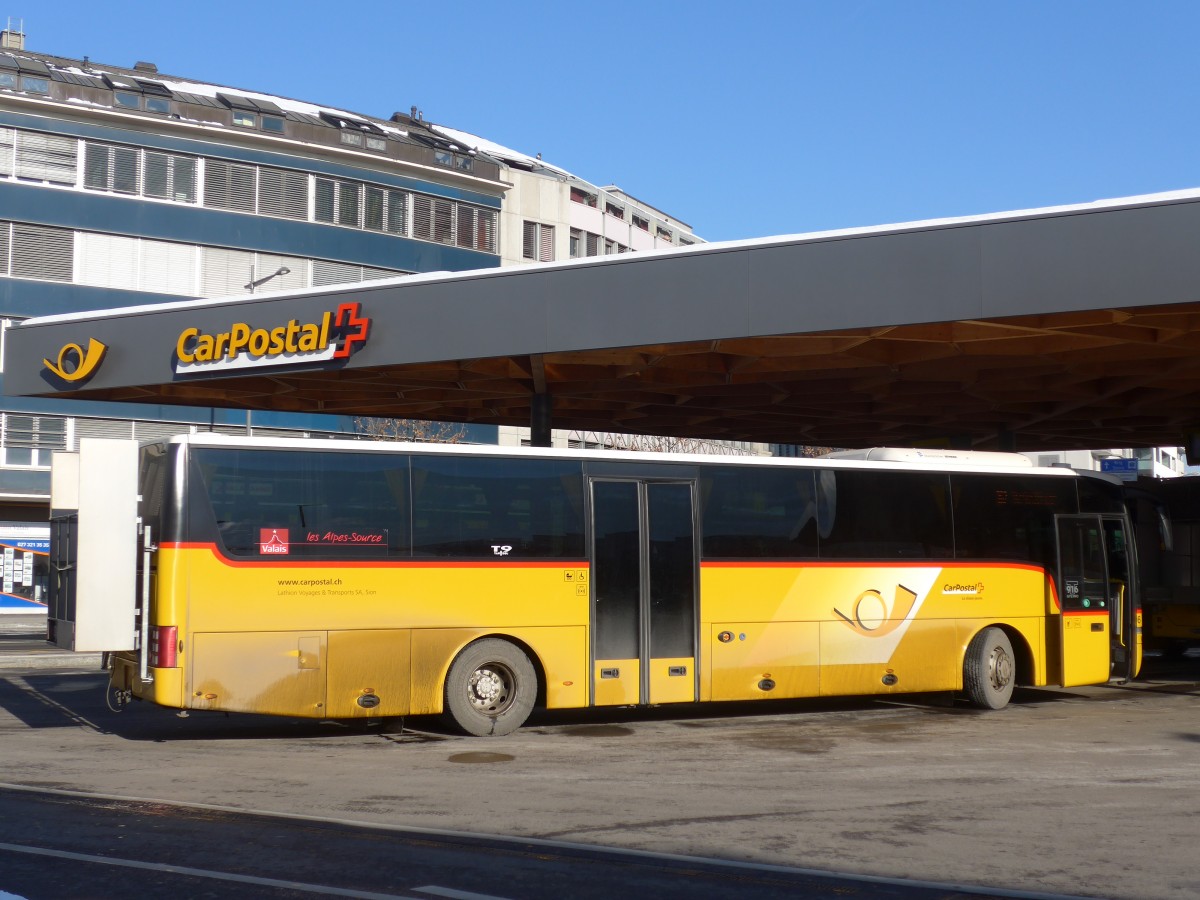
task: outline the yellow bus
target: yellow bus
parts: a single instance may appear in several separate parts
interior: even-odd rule
[[[65,647],[108,651],[112,688],[120,700],[141,699],[172,708],[344,719],[440,714],[469,735],[502,735],[518,729],[535,706],[555,709],[954,691],[979,708],[1004,708],[1016,685],[1084,685],[1134,677],[1141,658],[1136,562],[1119,484],[1102,476],[1033,467],[1023,458],[945,454],[932,459],[786,459],[227,437],[198,433],[136,448],[120,442],[83,441],[79,454],[56,456],[53,475],[51,637]]]

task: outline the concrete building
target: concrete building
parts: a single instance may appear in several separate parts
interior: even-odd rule
[[[696,241],[687,226],[617,190],[596,188],[561,169],[462,132],[434,129],[416,109],[386,118],[164,74],[150,61],[123,67],[29,51],[22,32],[9,28],[0,39],[0,331],[31,316],[367,282],[430,271],[461,271],[572,255],[651,249]],[[320,435],[361,431],[354,417],[209,408],[5,398],[0,403],[0,546],[17,555],[0,591],[23,608],[39,578],[24,574],[30,553],[43,569],[51,453],[74,448],[84,436],[156,438],[193,430]],[[501,437],[496,426],[469,426],[464,438],[493,443]]]
[[[150,61],[123,67],[26,51],[24,34],[6,30],[0,58],[0,326],[40,315],[266,291],[318,288],[432,271],[458,271],[547,259],[678,246],[697,241],[688,226],[614,188],[598,188],[554,166],[463,132],[431,126],[416,108],[385,118],[164,74]],[[90,435],[150,438],[192,429],[321,434],[355,431],[353,418],[230,410],[5,399],[0,417],[0,520],[42,520],[49,486],[49,454]],[[497,441],[497,428],[482,426],[469,431],[469,440]]]

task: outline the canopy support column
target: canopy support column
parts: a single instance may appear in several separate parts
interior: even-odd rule
[[[530,444],[534,447],[552,447],[551,439],[552,425],[552,396],[548,393],[535,393],[531,399],[531,418],[530,422],[531,436]]]

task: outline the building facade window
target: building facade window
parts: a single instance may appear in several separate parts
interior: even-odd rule
[[[358,228],[435,242],[494,254],[498,252],[498,210],[353,180],[326,178],[305,172],[77,139],[0,127],[0,176],[184,203],[202,203],[205,207]]]
[[[357,182],[322,178],[315,178],[315,199],[314,216],[316,221],[352,227],[360,227],[361,223],[362,190],[363,185]]]
[[[75,186],[77,178],[78,141],[72,138],[35,132],[0,129],[0,175],[14,175],[19,179],[60,185]],[[10,147],[12,152],[7,163],[5,157]]]
[[[219,160],[206,159],[204,166],[204,196],[203,205],[207,207],[252,212],[256,210],[256,167]]]
[[[20,78],[20,85],[22,90],[34,93],[47,94],[50,92],[49,79],[33,76],[22,75]]]
[[[591,208],[596,208],[598,201],[596,195],[573,186],[570,190],[570,199],[574,202],[580,203]]]
[[[0,444],[4,453],[3,465],[17,467],[49,467],[53,451],[66,450],[66,419],[60,417],[23,415],[4,412],[0,418]]]
[[[87,189],[128,194],[139,194],[141,189],[140,177],[141,163],[139,152],[133,148],[107,145],[88,142],[85,146],[84,165],[84,185]]]
[[[309,214],[309,177],[301,173],[288,170],[260,167],[258,171],[258,200],[257,209],[260,214],[307,221]]]
[[[526,221],[523,224],[523,258],[532,261],[547,262],[554,260],[554,227],[543,223]]]

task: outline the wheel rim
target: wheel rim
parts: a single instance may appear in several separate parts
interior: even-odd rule
[[[1014,666],[1012,657],[1003,647],[997,646],[992,648],[988,661],[989,679],[992,688],[998,691],[1003,690],[1013,679]]]
[[[513,671],[507,666],[497,662],[490,662],[481,665],[473,672],[467,682],[466,688],[468,701],[473,709],[480,714],[492,717],[498,716],[511,706],[515,697],[515,685],[516,681]]]

